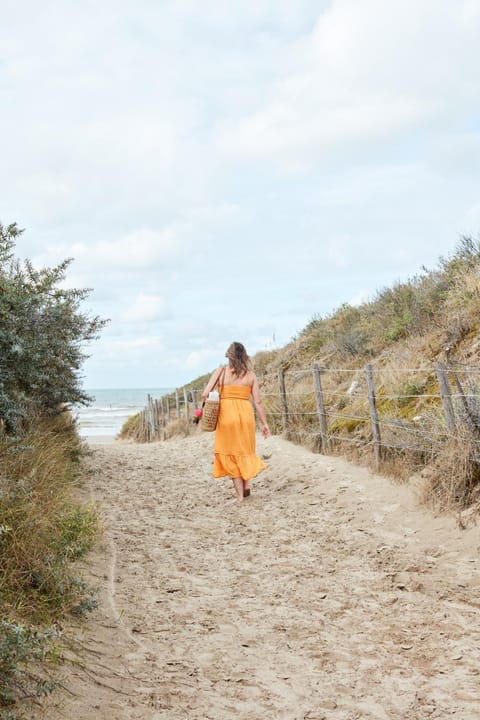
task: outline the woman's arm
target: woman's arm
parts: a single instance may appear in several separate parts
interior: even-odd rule
[[[220,375],[223,370],[223,366],[213,372],[202,394],[202,399],[205,400],[208,398],[209,393],[215,385]]]
[[[253,382],[251,388],[253,401],[261,423],[262,425],[262,433],[264,437],[268,437],[270,434],[270,430],[267,423],[266,416],[261,397],[259,388],[258,381],[255,375],[253,377]]]

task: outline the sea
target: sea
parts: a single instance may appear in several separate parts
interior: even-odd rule
[[[117,389],[85,388],[85,392],[95,400],[87,407],[74,407],[73,412],[77,420],[80,436],[85,437],[101,437],[114,439],[128,417],[141,411],[146,406],[149,393],[153,398],[157,399],[168,393],[172,392],[172,388],[123,388]]]

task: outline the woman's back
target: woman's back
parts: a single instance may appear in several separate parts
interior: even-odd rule
[[[249,370],[242,376],[235,373],[231,367],[227,366],[225,370],[225,374],[223,382],[224,385],[233,385],[250,387],[251,388],[255,379],[255,375],[253,371]]]

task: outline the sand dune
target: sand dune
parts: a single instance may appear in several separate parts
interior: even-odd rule
[[[48,700],[48,720],[234,720],[420,720],[427,718],[477,719],[480,714],[479,527],[460,531],[453,518],[435,518],[418,508],[412,492],[339,459],[316,455],[276,437],[258,441],[259,454],[267,456],[268,469],[253,484],[252,498],[237,506],[229,481],[210,480],[212,435],[200,435],[147,446],[119,443],[92,446],[87,491],[100,503],[106,533],[87,568],[91,581],[100,588],[101,607],[79,631],[65,675],[66,690]]]

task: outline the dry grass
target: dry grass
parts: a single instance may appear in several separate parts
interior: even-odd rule
[[[144,438],[144,430],[142,422],[141,413],[138,413],[131,416],[126,420],[117,436],[118,439],[125,440],[132,440],[136,442],[145,442],[147,438]]]
[[[117,436],[118,439],[125,440],[129,440],[139,443],[145,443],[149,441],[147,430],[142,422],[141,415],[137,414],[132,416],[125,422]],[[167,439],[178,436],[185,437],[195,430],[193,419],[188,421],[183,417],[178,419],[174,418],[166,424],[164,429],[160,431],[158,439]]]
[[[180,419],[175,419],[166,425],[165,430],[165,439],[176,437],[187,437],[194,429],[193,423],[184,418],[178,418]]]
[[[422,502],[436,511],[442,511],[454,509],[460,511],[471,505],[480,503],[480,439],[478,434],[474,434],[464,428],[460,436],[452,438],[445,443],[429,468],[421,493]]]
[[[75,429],[67,414],[54,418],[37,418],[20,439],[0,434],[0,608],[3,618],[0,623],[0,709],[0,719],[16,720],[26,704],[51,691],[57,686],[51,671],[62,655],[58,645],[60,622],[67,613],[83,614],[97,606],[92,591],[81,578],[72,575],[72,561],[82,557],[92,546],[98,530],[97,516],[94,507],[80,505],[75,497],[81,474],[82,447]]]
[[[0,606],[4,614],[21,620],[46,622],[64,612],[78,607],[85,599],[85,589],[82,583],[69,576],[69,562],[83,555],[93,543],[97,529],[97,520],[93,507],[81,507],[75,499],[73,491],[80,479],[81,446],[74,427],[63,417],[41,421],[20,439],[5,437],[0,438],[0,564],[2,571],[0,582]]]

